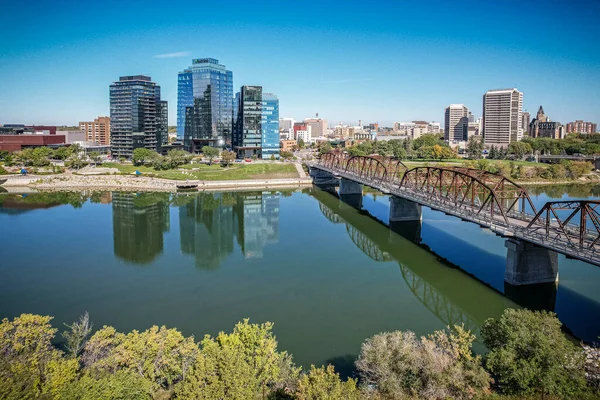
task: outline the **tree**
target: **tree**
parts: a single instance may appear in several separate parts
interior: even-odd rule
[[[76,321],[71,325],[64,324],[70,329],[62,333],[63,338],[66,340],[65,346],[69,354],[72,358],[76,358],[84,348],[87,338],[91,332],[93,325],[90,321],[88,312],[87,311],[80,317],[79,321]]]
[[[508,147],[508,153],[511,154],[515,155],[517,159],[521,160],[526,154],[529,154],[533,152],[533,150],[530,144],[525,142],[519,141],[517,142],[511,142]]]
[[[188,163],[192,160],[192,156],[190,153],[183,150],[177,149],[172,149],[168,151],[167,156],[172,168],[175,168]],[[217,152],[218,155],[218,149]]]
[[[392,149],[388,142],[379,140],[374,142],[372,151],[377,154],[383,156],[387,156],[391,154],[392,153]]]
[[[350,378],[345,382],[341,381],[338,373],[334,372],[334,368],[331,364],[326,367],[315,368],[312,364],[310,371],[302,376],[298,381],[298,388],[296,392],[296,398],[299,400],[336,400],[340,399],[353,400],[360,400],[362,397],[356,386],[356,380]]]
[[[202,148],[202,152],[203,156],[209,159],[209,165],[212,165],[212,160],[219,155],[219,149],[209,146],[203,146]]]
[[[148,162],[150,162],[154,155],[152,150],[145,148],[137,148],[133,150],[133,164],[137,166],[143,165]]]
[[[318,151],[320,155],[322,155],[328,153],[332,150],[332,147],[330,143],[328,142],[320,142],[318,146]]]
[[[297,144],[300,149],[304,148],[305,147],[305,143],[303,139],[301,138],[300,137],[297,141]]]
[[[293,153],[288,151],[281,151],[280,154],[280,158],[286,160],[292,159],[293,157]]]
[[[577,349],[561,332],[561,324],[554,313],[543,311],[535,311],[507,309],[499,319],[487,319],[482,327],[481,334],[485,345],[490,351],[486,360],[486,367],[496,376],[501,392],[518,395],[545,394],[573,397],[585,387],[585,380],[583,370],[583,357],[581,349]]]
[[[51,398],[58,398],[64,387],[76,380],[77,360],[66,360],[61,358],[62,353],[53,346],[51,342],[56,331],[50,324],[52,317],[27,314],[23,314],[10,321],[5,318],[0,325],[0,399],[21,399],[38,398],[44,394]]]
[[[70,147],[62,146],[53,151],[53,158],[60,160],[65,160],[70,156],[72,152]]]
[[[87,163],[84,158],[82,153],[72,153],[69,157],[65,162],[65,166],[69,168],[75,169],[79,169],[87,165]]]
[[[221,153],[221,157],[223,161],[226,165],[227,167],[232,163],[233,163],[236,158],[236,153],[233,151],[224,151],[222,152]]]
[[[85,375],[79,380],[70,385],[65,391],[64,398],[68,399],[89,400],[95,400],[99,399],[110,400],[134,399],[145,400],[151,400],[153,396],[152,384],[139,375],[134,373],[123,371],[115,371],[117,372],[102,375],[97,377],[90,375]]]
[[[92,151],[94,152],[90,152],[88,156],[89,156],[90,160],[94,163],[94,166],[96,166],[100,163],[101,159],[100,153],[96,151]]]
[[[441,145],[445,145],[441,136],[437,134],[426,134],[419,137],[413,141],[413,147],[416,151],[422,147],[427,146]]]
[[[176,398],[189,399],[197,399],[200,394],[202,399],[245,399],[256,398],[261,395],[263,399],[269,390],[288,380],[295,380],[299,372],[292,364],[286,352],[277,352],[277,342],[271,331],[273,325],[269,323],[259,325],[251,323],[247,319],[237,324],[231,334],[221,332],[215,339],[207,335],[201,343],[201,348],[190,370],[189,376],[175,387]]]
[[[472,136],[469,140],[467,146],[467,154],[470,159],[478,160],[482,158],[482,154],[484,147],[482,138],[478,138],[474,136]]]
[[[414,333],[409,331],[405,332],[399,331],[375,335],[363,343],[356,365],[362,380],[366,386],[374,385],[383,398],[409,398],[413,397],[437,399],[453,398],[460,399],[472,398],[474,394],[482,394],[489,390],[490,376],[482,369],[480,356],[473,356],[471,349],[475,336],[461,327],[455,326],[452,330],[438,331],[431,335],[418,339]]]

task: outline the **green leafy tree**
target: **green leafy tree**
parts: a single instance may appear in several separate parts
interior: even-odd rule
[[[516,158],[520,160],[527,154],[532,154],[533,150],[532,146],[528,143],[520,141],[516,142],[511,142],[508,147],[508,153],[511,154],[515,155]]]
[[[297,142],[297,146],[301,149],[305,147],[305,143],[303,139],[301,137]]]
[[[154,394],[151,383],[138,374],[125,371],[115,371],[117,372],[107,374],[97,377],[90,375],[84,375],[82,378],[68,386],[64,392],[63,399],[92,400],[96,400],[100,399],[107,400],[118,400],[135,399],[137,400],[152,399]]]
[[[212,162],[214,158],[218,157],[219,153],[219,149],[209,146],[203,146],[202,148],[202,152],[203,156],[209,159],[209,165],[212,165]]]
[[[70,157],[65,161],[65,165],[69,168],[75,169],[79,169],[87,165],[87,163],[84,158],[83,153],[72,153]]]
[[[397,399],[395,398],[468,399],[477,394],[483,394],[489,391],[490,378],[481,365],[481,358],[472,354],[472,343],[475,336],[461,327],[455,326],[453,330],[438,331],[431,335],[418,339],[414,333],[409,331],[405,332],[399,331],[375,335],[363,343],[356,365],[362,380],[367,387],[374,385],[379,393],[384,398]]]
[[[50,323],[53,317],[28,314],[23,314],[10,321],[5,318],[0,325],[0,399],[29,399],[38,398],[45,395],[50,398],[59,398],[64,387],[76,379],[77,360],[66,360],[61,358],[61,352],[54,347],[51,342],[56,332]]]
[[[189,376],[175,387],[176,398],[189,399],[242,399],[265,398],[272,388],[276,388],[284,382],[295,379],[298,375],[298,371],[291,362],[286,352],[277,352],[277,342],[272,333],[272,323],[258,324],[250,324],[247,319],[242,322],[238,323],[231,334],[221,332],[215,339],[207,335],[201,343],[201,349],[192,366]]]
[[[320,155],[322,155],[328,153],[332,150],[332,147],[330,143],[328,142],[320,142],[318,146],[318,151]]]
[[[227,167],[232,163],[233,163],[236,158],[236,153],[233,151],[224,151],[222,152],[221,153],[221,157],[223,161],[226,165]]]
[[[482,159],[482,154],[484,147],[483,143],[483,139],[473,136],[469,140],[467,144],[467,155],[470,159],[477,160]]]
[[[170,162],[172,168],[175,168],[185,164],[187,164],[191,161],[192,157],[190,153],[183,150],[177,149],[168,150],[167,157]],[[218,154],[218,149],[214,149],[217,150],[217,156]]]
[[[52,157],[56,159],[61,160],[65,160],[70,156],[72,152],[70,148],[71,147],[62,146],[54,150]]]
[[[293,157],[293,153],[291,152],[285,151],[281,151],[280,154],[280,158],[286,160],[292,159]]]
[[[356,380],[350,378],[345,382],[340,379],[339,374],[334,371],[334,368],[331,364],[326,367],[315,368],[312,364],[311,369],[307,374],[303,374],[298,382],[298,388],[296,392],[296,398],[299,400],[336,400],[340,399],[351,400],[358,400],[363,397],[357,388]]]
[[[445,145],[441,136],[437,134],[426,134],[419,137],[413,141],[413,148],[418,151],[420,148],[425,146],[429,147],[433,147],[435,145]]]
[[[561,324],[554,313],[543,311],[535,311],[507,309],[499,319],[489,319],[482,325],[481,334],[485,345],[490,350],[486,360],[487,369],[496,376],[500,388],[503,393],[521,395],[555,395],[573,398],[585,388],[585,381],[583,369],[583,353],[565,337],[561,331]]]
[[[388,142],[379,140],[373,143],[373,147],[372,152],[382,156],[387,156],[392,154],[392,149]]]
[[[137,166],[144,165],[144,164],[149,162],[153,159],[154,155],[153,153],[157,153],[149,149],[145,148],[137,148],[133,150],[133,164]]]
[[[96,151],[92,151],[94,152],[90,152],[88,156],[89,156],[90,160],[94,163],[94,166],[96,166],[100,163],[101,159],[100,153]]]
[[[83,358],[85,364],[89,365],[92,370],[99,374],[114,372],[115,369],[122,370],[141,375],[152,384],[155,390],[166,389],[185,378],[198,353],[198,348],[192,337],[186,338],[177,330],[154,326],[142,332],[135,330],[126,335],[119,335],[108,327],[94,334],[86,346]],[[91,362],[87,357],[92,357]]]

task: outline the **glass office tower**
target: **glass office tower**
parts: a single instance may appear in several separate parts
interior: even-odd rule
[[[273,93],[262,93],[262,116],[261,121],[262,125],[261,158],[266,159],[270,159],[272,156],[278,159],[280,154],[279,133],[279,100]]]
[[[132,158],[134,148],[143,147],[155,151],[157,150],[157,139],[160,127],[159,121],[161,102],[160,86],[151,81],[150,77],[141,75],[120,77],[119,81],[114,82],[110,85],[111,151],[113,158],[125,157]]]
[[[238,103],[232,143],[234,151],[242,158],[248,158],[254,156],[264,159],[269,159],[273,156],[279,159],[279,101],[277,97],[270,93],[263,93],[261,86],[242,86],[241,90],[236,96]]]
[[[233,105],[233,81],[232,72],[227,69],[215,59],[209,58],[193,59],[192,66],[178,74],[178,102],[177,111],[178,115],[177,128],[178,139],[183,139],[186,150],[196,153],[200,151],[201,147],[207,145],[221,148],[231,142]]]

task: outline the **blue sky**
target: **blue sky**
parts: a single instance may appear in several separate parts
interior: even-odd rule
[[[318,113],[332,123],[378,122],[383,125],[418,119],[441,121],[447,104],[464,103],[477,116],[481,116],[482,96],[487,89],[516,87],[524,93],[524,108],[534,114],[541,103],[550,118],[564,123],[576,119],[600,122],[600,26],[597,22],[599,1],[509,1],[349,1],[190,1],[3,1],[0,29],[0,123],[73,124],[109,113],[108,86],[121,75],[148,74],[160,85],[170,108],[170,126],[176,123],[177,72],[189,66],[192,58],[215,57],[233,71],[235,89],[242,85],[259,85],[280,97],[280,115],[301,119]],[[169,53],[172,57],[155,57]]]

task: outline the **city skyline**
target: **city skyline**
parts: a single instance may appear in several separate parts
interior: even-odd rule
[[[481,116],[481,97],[488,90],[514,86],[524,93],[523,110],[532,113],[542,104],[553,111],[554,120],[563,122],[576,120],[597,121],[600,117],[600,82],[594,77],[600,66],[599,45],[593,39],[600,29],[593,24],[571,25],[578,15],[593,15],[600,6],[587,2],[520,3],[509,1],[493,5],[467,2],[448,4],[433,1],[427,8],[421,4],[381,2],[376,6],[350,2],[343,8],[329,3],[316,3],[299,7],[265,2],[266,9],[243,3],[233,5],[225,12],[215,5],[187,6],[184,14],[179,7],[138,7],[109,1],[101,5],[63,1],[41,3],[34,10],[16,2],[5,6],[5,21],[0,30],[5,42],[0,73],[3,91],[0,95],[0,123],[72,125],[108,114],[109,104],[107,86],[117,76],[148,74],[163,89],[163,98],[173,105],[177,103],[177,73],[188,67],[190,58],[214,57],[225,64],[235,75],[233,86],[262,85],[279,96],[281,103],[280,115],[301,120],[318,114],[331,123],[379,122],[379,126],[392,126],[393,122],[414,120],[443,121],[443,110],[449,104],[465,104],[476,116]],[[106,23],[79,25],[73,30],[74,21],[101,14],[118,4],[125,11],[108,16]],[[553,29],[527,30],[529,15],[554,21]],[[19,29],[23,16],[38,21],[35,29]],[[491,28],[486,22],[492,15],[505,23]],[[176,109],[169,106],[169,125],[176,125]],[[451,23],[458,14],[465,15],[463,26]],[[398,18],[402,13],[411,15],[410,20]]]

